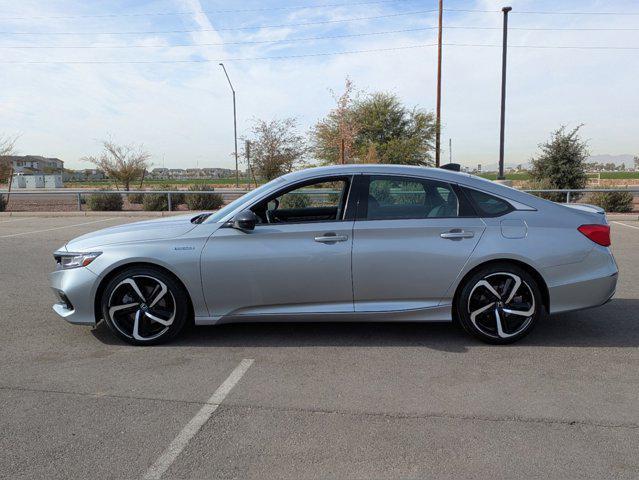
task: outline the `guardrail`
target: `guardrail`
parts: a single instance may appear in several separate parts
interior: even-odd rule
[[[24,191],[20,190],[13,190],[9,192],[6,190],[0,190],[0,195],[6,195],[10,193],[11,196],[29,195],[56,196],[56,195],[67,196],[72,195],[76,196],[78,210],[82,211],[82,197],[95,194],[146,195],[167,195],[167,202],[168,210],[172,211],[173,207],[172,198],[175,195],[190,195],[194,194],[205,195],[220,194],[225,202],[239,197],[249,192],[251,190],[243,189],[229,189],[225,188],[208,191],[174,190],[132,190],[128,191],[118,190],[80,190],[62,189],[41,191],[35,190]],[[635,187],[621,188],[598,188],[576,189],[521,189],[521,191],[534,194],[539,193],[566,193],[566,203],[570,203],[575,194],[602,192],[627,192],[635,194],[639,194],[639,186]]]
[[[173,207],[172,200],[173,195],[191,195],[195,194],[202,195],[210,195],[217,194],[221,195],[224,201],[228,201],[230,197],[237,198],[249,192],[251,190],[241,189],[243,190],[233,189],[219,189],[208,191],[174,190],[158,190],[154,191],[150,190],[131,190],[127,191],[119,190],[81,190],[60,189],[56,190],[37,191],[31,190],[27,191],[15,190],[9,192],[6,190],[0,190],[0,195],[22,195],[26,196],[35,195],[49,196],[54,195],[65,196],[74,195],[77,200],[78,211],[82,211],[82,197],[97,194],[109,194],[132,195],[166,195],[168,211],[172,211]]]
[[[635,187],[619,188],[598,188],[576,189],[521,189],[521,191],[534,194],[537,193],[566,193],[566,203],[571,203],[571,195],[576,193],[577,194],[587,193],[606,192],[618,192],[639,193],[639,186]]]

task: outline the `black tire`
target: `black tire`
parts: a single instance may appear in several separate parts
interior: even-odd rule
[[[545,313],[540,288],[536,280],[525,270],[515,265],[507,263],[495,263],[480,269],[468,278],[460,287],[459,293],[456,297],[455,310],[458,322],[466,332],[486,343],[495,344],[506,344],[515,342],[527,335]]]
[[[190,315],[188,292],[175,278],[158,268],[142,266],[132,267],[121,272],[111,279],[104,289],[101,300],[101,308],[103,317],[107,326],[116,336],[133,345],[155,345],[169,341],[179,334],[187,322]],[[140,297],[140,292],[144,298]]]

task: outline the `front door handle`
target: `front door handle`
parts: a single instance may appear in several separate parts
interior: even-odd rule
[[[454,229],[447,232],[440,233],[440,237],[446,239],[453,239],[451,240],[457,239],[470,238],[474,237],[474,232],[471,231],[467,232],[463,230],[459,229]]]
[[[349,236],[345,235],[338,235],[334,233],[330,232],[332,233],[327,233],[321,236],[318,236],[314,238],[315,241],[321,243],[331,243],[347,241]]]

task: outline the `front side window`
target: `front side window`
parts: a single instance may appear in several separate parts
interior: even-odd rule
[[[370,220],[418,219],[433,218],[442,218],[459,217],[460,203],[451,185],[446,183],[433,180],[403,177],[377,176],[371,176],[367,196],[365,200],[366,211],[362,218]]]
[[[289,223],[334,221],[343,220],[349,184],[348,178],[338,178],[336,179],[322,179],[278,193],[261,203],[251,208],[263,223]]]

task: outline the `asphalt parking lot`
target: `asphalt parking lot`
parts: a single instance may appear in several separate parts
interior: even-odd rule
[[[50,253],[71,238],[95,229],[137,220],[133,218],[85,217],[38,218],[2,217],[0,223],[0,478],[140,478],[154,475],[153,466],[165,461],[163,478],[363,478],[639,478],[639,221],[612,222],[613,249],[620,267],[620,281],[615,299],[601,308],[554,317],[540,324],[530,336],[513,346],[497,347],[477,343],[449,324],[370,324],[234,325],[194,328],[169,346],[137,348],[119,342],[102,325],[94,329],[69,325],[50,311],[53,300],[45,275],[55,266]],[[243,369],[229,385],[228,378],[238,367]],[[194,419],[202,426],[193,430]]]

